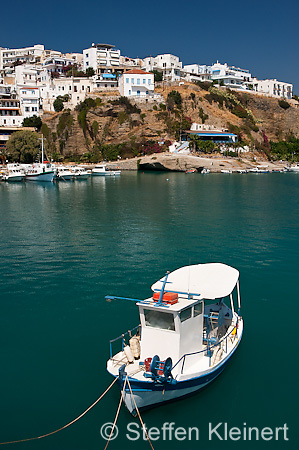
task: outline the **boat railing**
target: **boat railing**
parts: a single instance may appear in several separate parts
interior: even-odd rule
[[[123,351],[125,343],[127,337],[131,338],[136,331],[139,331],[139,336],[140,334],[141,328],[141,324],[138,325],[130,330],[127,331],[116,338],[113,339],[109,341],[110,345],[110,359],[112,358],[113,354],[112,344],[117,341],[121,340],[121,350]]]
[[[239,318],[238,318],[232,330],[228,333],[221,339],[215,343],[210,339],[207,340],[207,347],[204,349],[197,352],[193,352],[184,354],[175,364],[172,368],[171,370],[172,370],[176,367],[182,362],[181,373],[182,375],[184,368],[184,367],[187,357],[205,353],[209,358],[209,366],[211,366],[211,361],[213,352],[212,351],[213,348],[219,347],[220,348],[224,343],[225,345],[225,351],[227,354],[228,344],[228,338],[232,337],[232,335],[235,339],[237,337],[237,333]]]

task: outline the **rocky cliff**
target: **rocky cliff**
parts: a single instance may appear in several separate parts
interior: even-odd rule
[[[276,141],[285,138],[290,132],[299,138],[299,111],[296,100],[289,101],[290,105],[287,109],[281,107],[278,100],[253,94],[226,93],[225,89],[220,89],[215,92],[208,91],[194,84],[186,83],[181,86],[177,85],[167,86],[161,85],[155,89],[161,97],[154,100],[134,102],[133,107],[119,101],[120,97],[117,92],[107,95],[100,93],[91,95],[92,100],[88,105],[84,105],[76,111],[64,111],[60,113],[44,114],[42,118],[43,122],[42,130],[48,142],[48,149],[57,157],[61,156],[72,158],[84,155],[88,158],[94,153],[96,159],[103,148],[110,149],[114,146],[122,146],[122,158],[136,156],[145,152],[148,144],[153,151],[152,146],[163,138],[164,142],[174,140],[182,129],[192,122],[204,123],[231,130],[239,134],[240,139],[257,146],[266,139]],[[175,89],[181,96],[182,102],[179,108],[167,101],[168,94]]]

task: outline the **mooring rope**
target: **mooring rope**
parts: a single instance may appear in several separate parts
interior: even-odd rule
[[[104,450],[106,450],[111,439],[113,435],[113,434],[116,424],[119,414],[121,406],[123,400],[123,396],[125,388],[125,386],[127,382],[127,377],[126,377],[121,394],[119,403],[115,418],[112,426],[110,434],[105,447]]]
[[[118,379],[120,377],[116,377],[112,383],[110,385],[96,401],[90,406],[81,414],[76,418],[67,424],[60,428],[56,430],[46,434],[36,437],[18,440],[5,442],[0,443],[0,445],[5,445],[9,444],[18,443],[36,440],[44,438],[59,432],[60,431],[67,428],[68,427],[79,420],[99,402],[111,388],[115,383]]]
[[[148,441],[152,449],[153,450],[154,450],[154,448],[149,437],[144,423],[142,419],[138,408],[136,403],[135,398],[132,391],[131,386],[127,375],[126,380],[127,382],[132,396],[137,413],[138,416],[143,430],[144,430],[145,433]]]

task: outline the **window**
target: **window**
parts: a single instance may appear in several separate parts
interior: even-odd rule
[[[192,307],[190,307],[180,312],[180,318],[181,322],[183,322],[188,319],[191,318],[192,314]]]
[[[84,85],[82,85],[82,90],[84,90]]]
[[[143,84],[146,84],[146,79],[143,79]]]
[[[174,318],[173,314],[164,312],[151,310],[146,310],[145,308],[144,312],[145,318],[145,322],[146,326],[150,326],[150,327],[173,331],[175,330],[174,322]]]
[[[140,79],[137,79],[137,84],[140,85]]]
[[[126,78],[126,82],[128,85],[129,82],[129,78]]]
[[[88,58],[89,56],[89,54],[85,54],[85,57]]]
[[[25,112],[29,112],[29,107],[25,107]]]
[[[131,84],[134,84],[134,78],[131,79]]]
[[[89,62],[87,60],[86,65],[87,66],[89,66]]]
[[[74,92],[77,92],[77,86],[74,86]]]
[[[199,303],[195,305],[194,306],[194,317],[198,316],[198,315],[202,314],[202,302]]]

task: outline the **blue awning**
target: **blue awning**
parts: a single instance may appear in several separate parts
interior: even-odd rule
[[[111,73],[105,74],[106,73],[102,74],[102,77],[106,79],[109,78],[115,79],[116,77],[116,75],[114,74],[109,74]]]

